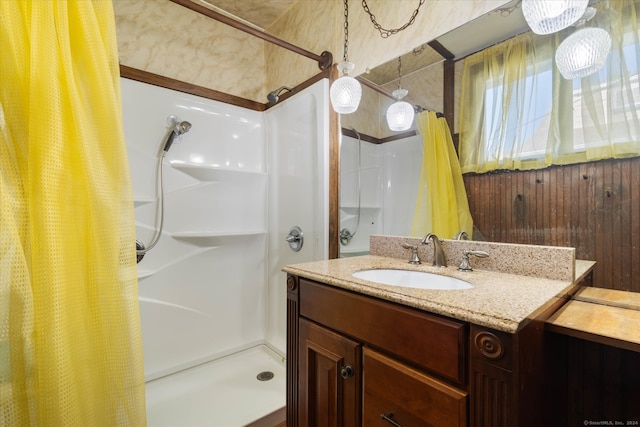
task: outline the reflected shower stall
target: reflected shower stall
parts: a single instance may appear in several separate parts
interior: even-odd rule
[[[354,130],[355,138],[343,134],[340,149],[340,225],[341,235],[349,238],[340,238],[340,257],[364,255],[369,253],[369,239],[372,234],[410,236],[415,210],[422,163],[422,138],[416,135],[380,144],[371,143],[358,137],[359,133]]]

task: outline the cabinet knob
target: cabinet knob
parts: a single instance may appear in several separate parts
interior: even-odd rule
[[[347,379],[353,376],[354,375],[354,371],[351,365],[346,365],[342,367],[340,371],[340,374],[343,379]]]
[[[390,412],[391,413],[382,413],[380,414],[380,418],[388,422],[394,426],[397,427],[402,427],[402,425],[398,423],[394,420],[393,419],[394,414]]]

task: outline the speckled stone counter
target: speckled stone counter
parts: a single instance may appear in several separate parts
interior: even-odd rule
[[[510,333],[514,333],[560,298],[564,298],[576,289],[575,283],[590,271],[595,263],[587,261],[575,261],[575,267],[570,268],[573,280],[557,280],[540,277],[525,276],[480,269],[476,269],[472,272],[459,272],[456,265],[443,268],[433,267],[429,264],[411,265],[404,259],[371,255],[364,256],[320,261],[290,265],[283,268],[285,272],[364,294],[495,329]],[[474,288],[461,290],[428,290],[385,285],[358,279],[352,276],[354,272],[367,269],[384,269],[382,268],[414,270],[440,274],[464,280],[472,284]]]

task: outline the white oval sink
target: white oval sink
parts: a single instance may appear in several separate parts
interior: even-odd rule
[[[438,290],[454,290],[469,289],[474,288],[472,284],[463,280],[447,276],[425,272],[409,270],[381,269],[370,269],[358,271],[352,274],[353,277],[381,284],[414,288]]]

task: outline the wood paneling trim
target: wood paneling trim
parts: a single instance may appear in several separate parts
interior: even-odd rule
[[[120,73],[121,77],[193,95],[245,108],[256,111],[264,111],[276,104],[265,103],[264,104],[197,85],[133,68],[124,65],[120,65]],[[285,93],[280,96],[280,102],[300,92],[323,78],[330,78],[330,70],[326,70],[317,74],[296,86],[292,90]]]
[[[640,157],[625,159],[615,159],[529,171],[503,171],[478,175],[466,173],[463,177],[468,195],[469,205],[475,226],[486,240],[500,242],[575,247],[577,259],[595,260],[594,286],[605,288],[640,292],[640,193]]]
[[[366,141],[373,144],[381,144],[417,135],[415,131],[409,131],[394,135],[383,138],[377,138],[360,132],[360,136],[361,140]],[[357,138],[357,135],[352,129],[342,128],[341,131],[343,135],[358,139]]]
[[[454,135],[455,93],[455,62],[451,59],[446,59],[443,64],[443,113],[449,127],[451,135]],[[457,150],[457,144],[454,144],[454,148]]]
[[[124,65],[120,65],[120,73],[121,77],[130,79],[157,86],[182,92],[198,96],[253,110],[258,111],[262,111],[266,110],[266,104],[264,104],[211,89],[186,82],[170,78],[145,71],[129,67]]]
[[[287,373],[286,384],[287,382],[286,399],[287,405],[286,412],[287,423],[289,427],[298,427],[298,413],[299,409],[298,390],[299,342],[298,343],[299,329],[298,321],[299,317],[299,282],[296,276],[287,275],[287,345],[287,355],[286,359]]]
[[[339,239],[340,217],[339,207],[340,185],[340,121],[338,113],[335,112],[333,108],[329,108],[329,196],[328,253],[328,259],[335,259],[339,257],[340,246]],[[329,69],[330,75],[330,84],[339,77],[339,73],[335,65]]]

